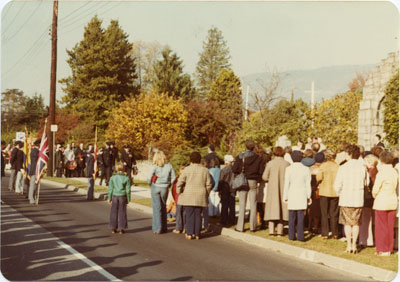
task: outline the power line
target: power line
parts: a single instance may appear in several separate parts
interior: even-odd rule
[[[89,13],[86,13],[83,15],[78,16],[79,19],[86,21],[86,17],[94,13],[104,7],[108,5],[110,3],[108,2],[104,2],[102,5],[91,11],[90,10],[90,9],[86,11],[89,11]],[[73,21],[69,23],[62,26],[60,26],[60,30],[66,30],[64,29],[70,26],[74,25],[76,26],[75,27],[75,28],[81,25],[83,23],[78,23],[78,25],[75,25],[77,23],[77,21]],[[92,8],[94,8],[93,6]]]
[[[15,37],[22,29],[25,25],[31,18],[39,8],[41,6],[42,2],[42,1],[38,4],[40,5],[33,10],[33,11],[27,19],[14,34],[10,37],[5,39],[5,44],[9,43],[11,39]]]
[[[31,46],[26,53],[22,56],[20,58],[11,68],[7,70],[4,74],[5,75],[9,74],[22,60],[32,51],[35,46],[41,40],[48,30],[48,27],[38,38]]]
[[[70,32],[82,27],[82,23],[79,23],[79,24],[73,27],[72,28],[62,32],[63,35],[70,33]],[[113,9],[120,5],[120,2],[116,3],[115,5],[103,12],[102,13],[102,14],[106,14],[107,13]],[[101,8],[103,7],[99,7],[96,11],[97,11]],[[89,14],[91,13],[87,14],[87,15],[91,15]]]
[[[2,32],[3,36],[7,31],[13,24],[14,21],[22,10],[26,3],[27,2],[23,2],[23,4],[16,14],[15,15],[11,22],[9,24],[5,29],[3,33]]]
[[[64,17],[59,20],[59,24],[60,23],[66,19],[71,15],[77,11],[80,10],[87,5],[91,3],[89,1],[87,2],[81,6],[71,12]]]

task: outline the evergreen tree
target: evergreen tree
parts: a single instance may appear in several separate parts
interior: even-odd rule
[[[383,102],[384,108],[384,131],[386,134],[385,138],[390,144],[394,145],[398,145],[399,141],[399,73],[397,72],[389,82],[386,88]]]
[[[44,104],[44,100],[42,96],[35,93],[36,94],[32,97],[26,97],[25,100],[25,109],[21,117],[20,123],[27,127],[28,130],[32,131],[38,130],[40,126],[40,119],[44,118],[47,114],[47,112],[46,108]]]
[[[137,94],[137,90],[132,83],[136,77],[134,60],[130,56],[132,45],[127,40],[127,36],[119,26],[117,21],[112,21],[106,32],[101,26],[102,22],[95,15],[85,28],[83,40],[71,50],[67,50],[69,57],[67,61],[72,70],[72,76],[60,80],[66,87],[62,89],[67,93],[61,101],[66,104],[66,108],[72,112],[79,113],[85,121],[93,122],[102,129],[107,128],[107,120],[112,109],[132,95]]]
[[[218,77],[214,81],[210,86],[210,90],[207,96],[208,100],[217,102],[219,106],[219,111],[223,114],[226,125],[226,129],[227,133],[232,133],[229,131],[234,131],[240,128],[242,124],[243,111],[242,102],[242,93],[240,79],[236,76],[232,70],[226,69],[222,69],[219,73]]]
[[[210,89],[212,83],[217,77],[222,69],[227,68],[231,66],[229,62],[230,57],[229,52],[226,41],[223,39],[222,32],[216,28],[211,28],[208,32],[208,37],[203,43],[203,50],[200,54],[200,58],[197,64],[196,71],[196,75],[200,89],[200,90],[203,95],[207,93]]]
[[[162,59],[155,64],[154,69],[154,73],[155,75],[153,85],[154,89],[159,93],[167,93],[170,97],[181,98],[186,101],[193,99],[195,95],[195,90],[192,85],[192,83],[189,74],[183,74],[182,62],[176,54],[177,53],[172,53],[172,51],[169,47],[165,47],[162,52]]]

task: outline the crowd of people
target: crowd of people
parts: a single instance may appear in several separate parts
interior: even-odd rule
[[[203,233],[210,231],[210,217],[218,219],[218,224],[224,226],[234,226],[237,232],[245,232],[246,206],[250,208],[248,219],[250,232],[256,232],[260,229],[268,229],[269,236],[286,236],[285,225],[290,240],[306,241],[305,234],[320,235],[323,240],[345,238],[347,244],[345,252],[357,254],[361,248],[376,246],[376,255],[389,256],[394,250],[394,234],[398,205],[398,149],[387,151],[377,134],[377,144],[367,151],[361,146],[343,143],[337,152],[325,146],[320,138],[310,138],[306,144],[299,142],[296,146],[276,147],[269,151],[248,140],[244,143],[245,150],[236,156],[225,155],[223,160],[216,154],[214,145],[209,145],[208,154],[202,157],[196,150],[189,157],[190,165],[179,169],[178,176],[162,151],[158,151],[154,154],[152,167],[147,180],[150,185],[153,212],[152,219],[152,228],[154,235],[167,232],[168,217],[173,217],[176,224],[173,233],[184,234],[187,239],[200,239]],[[58,144],[55,154],[56,177],[88,177],[87,200],[93,200],[96,156],[101,179],[108,187],[108,201],[111,205],[109,228],[115,233],[123,233],[127,226],[126,205],[130,202],[132,177],[136,162],[131,150],[125,145],[120,157],[114,142],[109,141],[95,156],[93,145],[75,147],[74,143],[64,146]],[[13,147],[8,149],[2,141],[2,173],[3,177],[7,150],[10,151],[11,172],[9,190],[26,196],[32,205],[35,201],[37,186],[35,179],[35,167],[31,166],[23,179],[23,142],[17,140]],[[36,163],[40,139],[33,142],[30,157],[32,163]],[[233,184],[240,175],[245,176],[246,184],[236,188]],[[238,217],[236,221],[236,197],[239,201]]]
[[[318,235],[324,240],[345,238],[347,245],[345,252],[357,254],[361,248],[375,246],[377,255],[388,256],[393,252],[395,223],[398,206],[398,150],[387,151],[380,142],[368,152],[361,146],[343,143],[337,152],[327,147],[317,138],[311,138],[305,145],[300,142],[296,146],[283,148],[278,146],[268,152],[250,140],[245,141],[245,151],[235,157],[226,154],[223,161],[216,155],[213,144],[209,146],[209,153],[203,158],[198,151],[190,153],[190,165],[181,169],[177,177],[162,151],[154,154],[153,167],[148,177],[148,182],[151,186],[151,192],[153,208],[153,233],[158,234],[166,232],[167,218],[171,215],[175,216],[176,226],[173,232],[179,234],[184,232],[186,239],[200,239],[203,232],[209,231],[209,217],[218,217],[218,224],[225,226],[235,226],[237,232],[245,232],[246,206],[250,207],[248,220],[250,232],[256,232],[260,229],[268,229],[269,236],[286,236],[284,227],[288,225],[288,238],[292,240],[305,241],[305,234]],[[233,184],[235,177],[242,173],[246,176],[247,185],[235,190]],[[235,216],[235,197],[239,198],[239,210],[237,222]],[[172,186],[170,199],[173,203],[173,210],[168,202],[169,186]]]

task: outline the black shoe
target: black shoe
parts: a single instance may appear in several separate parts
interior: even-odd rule
[[[235,228],[234,230],[237,232],[239,232],[243,233],[244,231],[239,230]]]
[[[115,228],[113,231],[112,229],[112,234],[116,234],[117,232],[117,230]]]
[[[124,234],[125,232],[122,228],[119,232],[119,234]]]

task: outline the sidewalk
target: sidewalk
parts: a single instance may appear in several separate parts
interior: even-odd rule
[[[392,281],[397,275],[397,273],[392,271],[354,261],[299,247],[279,242],[258,236],[245,233],[237,232],[231,229],[218,226],[212,225],[212,229],[215,233],[232,238],[243,241],[248,244],[253,245],[266,250],[279,252],[315,263],[322,264],[338,270],[362,276],[371,279],[382,281]],[[150,197],[150,189],[147,188],[134,186],[133,196],[134,195],[138,196],[139,194],[149,198]],[[130,208],[151,214],[153,208],[133,203],[127,206]],[[79,189],[72,186],[66,186],[66,189],[77,192],[81,194],[86,194],[86,189]],[[104,193],[95,192],[95,198],[100,199],[105,199]],[[42,180],[42,181],[59,185],[59,183],[47,180]],[[82,181],[86,180],[84,177]],[[73,178],[77,180],[81,179]]]

